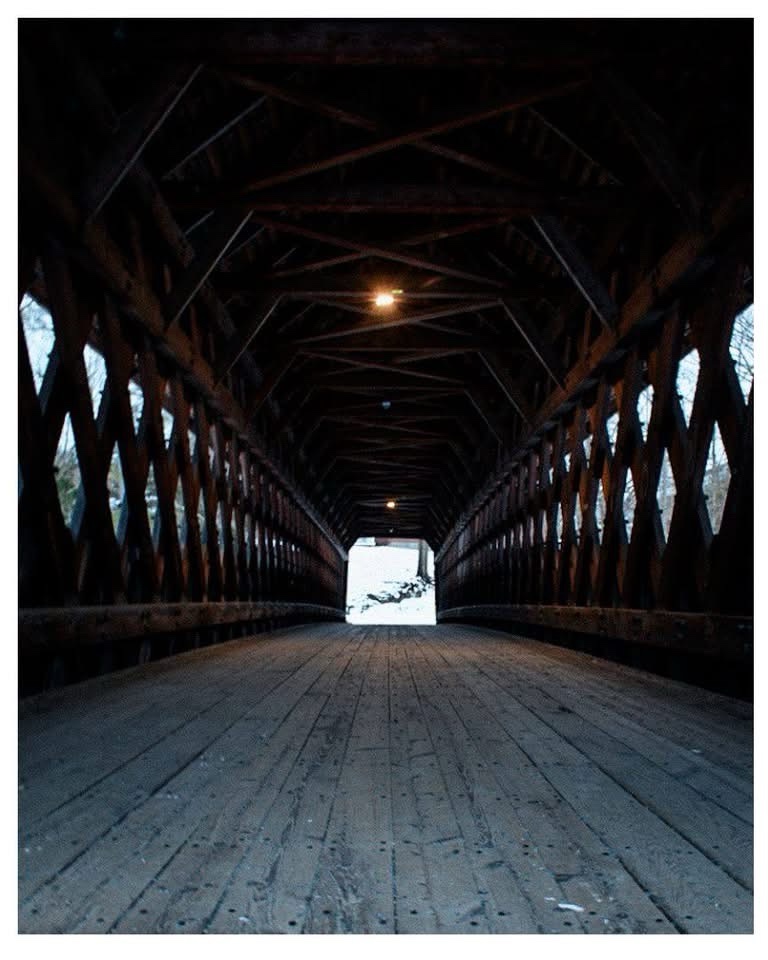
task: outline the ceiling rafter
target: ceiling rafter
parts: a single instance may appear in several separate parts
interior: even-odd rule
[[[512,93],[495,103],[476,106],[452,114],[437,122],[420,127],[386,135],[372,142],[294,167],[287,170],[278,168],[270,174],[246,181],[233,188],[228,188],[221,193],[219,202],[226,202],[240,195],[254,193],[276,185],[286,183],[324,171],[420,142],[426,139],[499,117],[523,106],[564,95],[577,89],[584,84],[586,77],[571,74],[552,80],[528,81],[529,86]],[[238,82],[242,82],[241,76],[237,75]]]

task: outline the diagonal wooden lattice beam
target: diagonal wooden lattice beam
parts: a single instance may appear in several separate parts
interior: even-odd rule
[[[406,237],[389,245],[395,247],[417,247],[464,234],[485,230],[508,222],[508,217],[490,217],[464,223]],[[335,257],[309,261],[290,267],[275,270],[265,276],[264,280],[269,282],[307,273],[319,271],[365,259],[366,252],[356,252]]]
[[[505,298],[501,302],[504,312],[514,325],[536,358],[557,386],[563,387],[564,372],[560,361],[546,341],[539,333],[533,321],[523,306],[518,302]]]
[[[486,286],[504,288],[506,284],[492,277],[476,274],[456,268],[451,264],[442,263],[431,258],[414,256],[389,246],[384,247],[379,245],[358,241],[312,229],[293,222],[270,218],[260,215],[255,218],[259,223],[276,231],[361,253],[367,257],[375,257],[400,263],[420,269]]]
[[[534,81],[494,103],[468,109],[426,126],[390,134],[365,145],[329,155],[289,169],[277,169],[269,174],[245,181],[233,188],[224,189],[219,197],[223,201],[309,176],[421,141],[431,137],[441,135],[505,115],[526,105],[569,93],[581,86],[584,82],[582,77],[575,78],[571,75],[550,80]]]
[[[694,178],[682,161],[665,126],[659,117],[616,71],[605,66],[595,69],[594,80],[599,93],[619,122],[626,136],[634,146],[653,178],[680,211],[690,227],[695,228],[702,226],[703,203],[694,186]]]
[[[84,216],[88,220],[97,215],[114,191],[142,154],[151,140],[201,71],[202,65],[177,64],[165,72],[149,95],[120,119],[118,127],[86,180],[82,191]]]
[[[555,217],[548,215],[532,217],[534,224],[566,272],[597,316],[605,329],[612,330],[615,326],[618,311],[615,303],[600,279],[591,267],[583,254],[563,226]]]
[[[175,323],[192,301],[232,244],[250,219],[250,212],[226,211],[216,215],[201,246],[197,250],[194,260],[187,266],[184,272],[174,285],[164,307],[167,326]]]
[[[259,302],[251,308],[249,319],[231,336],[217,365],[216,372],[216,380],[220,384],[229,372],[246,352],[252,342],[258,335],[274,312],[281,300],[280,295],[266,294],[260,298]]]
[[[418,325],[426,321],[442,318],[447,318],[468,313],[473,313],[496,305],[497,301],[489,300],[469,304],[463,303],[454,304],[448,307],[416,313],[391,316],[380,316],[369,314],[369,318],[346,327],[334,328],[325,332],[301,338],[295,342],[299,344],[308,344],[360,335],[382,330],[406,326]]]
[[[529,403],[521,393],[518,384],[509,373],[499,355],[493,351],[484,350],[478,353],[485,366],[508,400],[518,414],[526,424],[530,423],[533,415]]]

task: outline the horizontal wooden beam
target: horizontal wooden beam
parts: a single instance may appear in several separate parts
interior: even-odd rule
[[[211,209],[238,210],[250,213],[322,213],[357,215],[366,214],[387,215],[502,216],[506,219],[522,219],[539,213],[564,213],[586,216],[612,211],[628,202],[626,192],[611,186],[577,192],[518,186],[495,186],[428,183],[397,184],[378,183],[336,187],[299,188],[262,191],[235,196],[224,196],[216,186],[200,187],[168,184],[165,194],[174,209],[207,211]]]
[[[753,651],[753,618],[697,613],[593,607],[513,605],[472,605],[442,610],[437,613],[437,621],[485,620],[527,624],[619,639],[637,645],[693,654],[726,662],[751,663]]]
[[[557,30],[557,21],[416,19],[408,20],[391,19],[271,20],[232,23],[212,21],[194,28],[194,21],[182,32],[173,21],[125,23],[125,46],[138,57],[186,57],[194,49],[208,61],[227,68],[271,65],[328,66],[397,65],[428,68],[442,66],[480,67],[488,66],[554,70],[566,65],[589,65],[598,55],[593,39],[579,21],[568,21],[566,29]]]
[[[22,609],[18,615],[20,657],[38,650],[59,651],[116,640],[240,623],[289,617],[304,617],[308,620],[319,619],[344,620],[344,610],[310,604],[270,602],[229,602],[127,604],[100,606]]]

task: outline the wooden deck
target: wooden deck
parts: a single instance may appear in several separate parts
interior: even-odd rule
[[[567,650],[475,627],[361,627],[327,624],[290,630],[209,648],[26,700],[20,714],[20,928],[21,932],[278,933],[672,933],[751,932],[752,926],[752,710],[747,704]]]

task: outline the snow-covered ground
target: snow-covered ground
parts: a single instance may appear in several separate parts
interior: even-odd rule
[[[434,582],[425,582],[416,577],[418,550],[392,546],[372,546],[354,545],[349,552],[347,611],[347,622],[358,624],[435,624],[435,605]],[[383,602],[374,598],[403,595],[412,594],[397,602]],[[429,552],[428,573],[433,578],[433,555]]]

